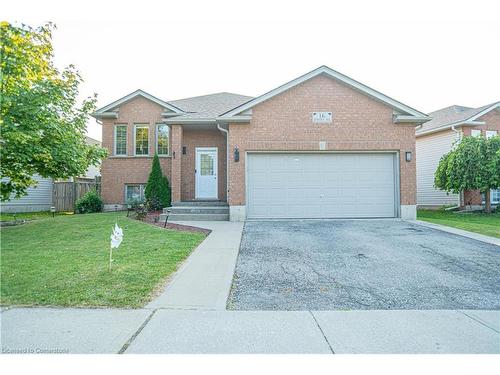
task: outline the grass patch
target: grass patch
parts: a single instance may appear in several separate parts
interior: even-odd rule
[[[52,213],[48,211],[41,211],[37,212],[13,213],[0,213],[0,222],[9,222],[17,220],[34,220],[47,218],[52,217]],[[54,214],[57,216],[62,215],[73,215],[73,212],[58,212]]]
[[[6,305],[98,306],[117,307],[140,307],[149,301],[155,288],[176,270],[178,266],[205,237],[205,234],[169,230],[127,218],[122,212],[48,217],[39,219],[19,226],[1,228],[1,282],[0,303]],[[119,249],[113,251],[113,271],[108,273],[109,238],[116,219],[124,231],[124,239]]]
[[[478,233],[494,237],[500,238],[500,213],[496,212],[491,214],[477,213],[455,213],[450,211],[436,210],[417,210],[417,218],[420,220],[443,225]]]

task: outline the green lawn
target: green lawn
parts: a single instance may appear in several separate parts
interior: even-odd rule
[[[2,305],[100,306],[117,307],[140,307],[150,300],[154,292],[204,238],[205,234],[168,230],[125,217],[124,213],[102,213],[98,214],[71,215],[43,218],[17,226],[1,228],[1,285],[0,300]],[[113,271],[108,273],[109,239],[116,219],[124,232],[124,239],[119,249],[114,249]]]
[[[485,214],[483,213],[456,213],[449,211],[435,210],[417,210],[417,218],[421,220],[465,230],[482,234],[495,237],[500,238],[500,213]]]

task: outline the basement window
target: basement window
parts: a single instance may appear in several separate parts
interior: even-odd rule
[[[126,202],[135,201],[143,201],[144,199],[144,193],[145,185],[143,184],[128,184],[130,185],[125,185],[125,200]]]

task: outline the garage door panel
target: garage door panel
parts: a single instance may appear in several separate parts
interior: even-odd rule
[[[307,154],[248,154],[247,169],[247,206],[249,218],[317,218],[368,217],[395,217],[395,177],[393,153],[365,154],[338,153],[334,154]]]

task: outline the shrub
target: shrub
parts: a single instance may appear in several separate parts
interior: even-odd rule
[[[81,197],[76,203],[76,207],[77,213],[82,213],[80,214],[88,213],[101,212],[103,207],[103,203],[102,199],[96,190],[90,190]]]
[[[152,210],[159,210],[170,205],[170,189],[169,185],[168,180],[162,173],[159,158],[156,153],[153,159],[151,171],[148,180],[144,193],[148,208]]]
[[[138,199],[130,199],[126,201],[127,206],[131,206],[129,207],[134,210],[138,208],[140,205],[144,205],[145,204],[144,200]]]

